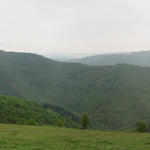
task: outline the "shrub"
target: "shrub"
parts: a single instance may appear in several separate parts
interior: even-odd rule
[[[60,119],[57,123],[57,126],[60,127],[64,127],[65,125],[63,121],[61,120]]]
[[[30,125],[37,126],[38,124],[34,119],[30,119],[27,121],[27,125]]]
[[[145,122],[143,121],[139,121],[138,123],[137,130],[140,132],[145,132],[147,128],[147,126]]]

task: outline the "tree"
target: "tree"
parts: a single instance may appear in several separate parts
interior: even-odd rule
[[[147,126],[145,122],[143,121],[139,121],[138,123],[137,130],[140,132],[145,132],[147,128]]]
[[[90,123],[90,120],[87,114],[84,114],[82,117],[81,122],[81,126],[82,124],[83,129],[87,129],[87,127]]]

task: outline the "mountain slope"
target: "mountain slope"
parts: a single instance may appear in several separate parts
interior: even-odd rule
[[[87,113],[90,115],[92,121],[91,126],[92,128],[111,129],[121,129],[132,128],[136,126],[136,122],[140,120],[150,121],[150,68],[147,68],[130,65],[122,64],[114,66],[88,66],[80,64],[68,63],[61,63],[45,58],[41,56],[32,54],[16,53],[0,52],[0,94],[6,94],[13,95],[19,97],[34,99],[38,102],[43,103],[48,103],[65,107],[65,108],[75,112],[78,114]]]
[[[122,63],[131,64],[141,66],[150,66],[150,51],[143,51],[139,52],[125,53],[108,54],[97,55],[93,56],[85,57],[81,59],[77,59],[71,60],[71,62],[75,62],[91,65],[114,65]]]

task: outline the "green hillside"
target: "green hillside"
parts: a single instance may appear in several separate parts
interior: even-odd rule
[[[114,65],[122,63],[131,64],[141,66],[150,66],[150,51],[140,51],[140,52],[124,53],[107,54],[96,55],[92,56],[86,57],[79,59],[70,60],[70,62],[75,62],[91,65]]]
[[[61,124],[62,126],[71,127],[77,127],[76,123],[69,119],[62,116],[57,113],[56,113],[50,109],[46,109],[40,105],[35,102],[21,99],[15,98],[17,97],[5,96],[0,96],[0,123],[16,124],[20,124],[37,125],[53,125],[57,126]]]
[[[51,103],[49,104],[60,106],[72,111],[80,115],[83,113],[88,113],[91,119],[91,128],[112,129],[124,129],[135,128],[137,121],[144,120],[149,123],[150,119],[150,68],[147,68],[130,65],[122,64],[114,66],[91,66],[79,64],[69,63],[62,63],[51,60],[38,55],[31,54],[17,53],[0,52],[0,94],[4,94],[13,95],[19,97],[28,98],[33,99],[41,103]]]
[[[87,131],[83,130],[71,129],[62,128],[50,127],[37,127],[29,126],[9,125],[1,124],[0,127],[0,149],[5,150],[150,150],[150,134],[148,133],[144,133],[122,132],[107,132],[87,130]]]

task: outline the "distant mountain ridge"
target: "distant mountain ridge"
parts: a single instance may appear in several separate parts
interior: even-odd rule
[[[114,65],[123,63],[135,65],[142,66],[150,66],[150,51],[141,51],[139,52],[123,53],[106,54],[96,55],[91,56],[82,58],[83,59],[74,59],[69,62],[74,62],[86,64],[91,65]]]

